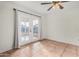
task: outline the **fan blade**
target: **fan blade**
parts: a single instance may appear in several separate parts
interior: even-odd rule
[[[58,4],[60,9],[63,9],[64,7],[62,5]]]
[[[47,10],[49,11],[53,6],[52,6]]]
[[[50,2],[48,3],[41,3],[41,5],[50,4],[52,3]]]
[[[62,3],[68,2],[70,1],[59,1]]]

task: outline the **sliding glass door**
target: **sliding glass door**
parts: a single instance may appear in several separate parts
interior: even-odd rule
[[[35,16],[31,15],[18,11],[17,12],[17,21],[18,19],[17,24],[18,22],[17,27],[17,31],[18,35],[17,33],[18,37],[17,35],[18,39],[18,42],[17,42],[19,46],[19,47],[23,45],[27,44],[36,40],[39,40],[40,38],[40,21],[39,23],[40,17]]]

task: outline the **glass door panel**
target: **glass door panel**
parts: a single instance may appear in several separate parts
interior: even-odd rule
[[[29,29],[30,31],[30,22],[28,21],[22,21],[21,24],[21,34],[20,38],[21,36],[20,41],[22,45],[25,44],[26,44],[26,43],[30,38]]]
[[[38,36],[39,32],[39,20],[33,20],[33,39],[38,39],[39,35]]]

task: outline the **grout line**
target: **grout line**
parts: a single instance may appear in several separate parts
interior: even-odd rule
[[[68,48],[68,44],[67,44],[62,53],[60,56],[61,57],[63,57],[64,51],[65,53],[67,46]]]
[[[76,47],[76,55],[78,58],[78,47]]]

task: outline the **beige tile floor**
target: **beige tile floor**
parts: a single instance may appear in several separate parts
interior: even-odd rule
[[[11,57],[78,57],[79,55],[79,47],[77,46],[72,45],[58,42],[47,40],[44,40],[40,41],[30,44],[19,49],[10,53],[7,54],[10,54]]]

